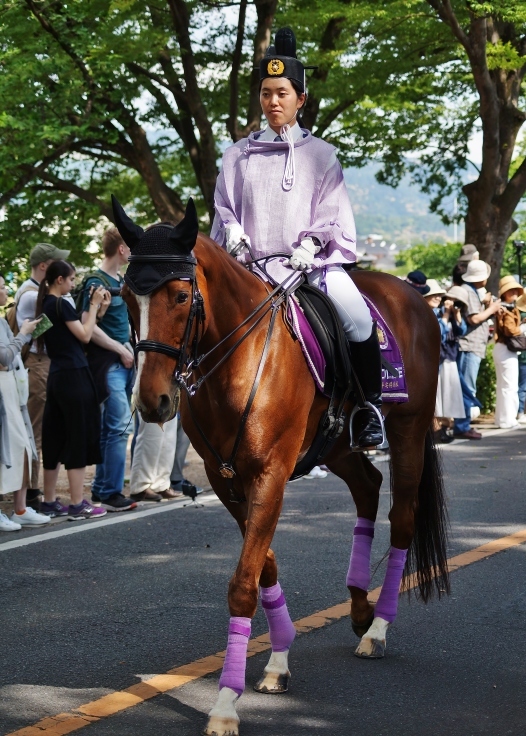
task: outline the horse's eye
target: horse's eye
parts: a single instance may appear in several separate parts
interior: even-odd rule
[[[188,294],[185,292],[179,292],[179,294],[177,296],[177,303],[181,304],[185,303],[188,299]]]

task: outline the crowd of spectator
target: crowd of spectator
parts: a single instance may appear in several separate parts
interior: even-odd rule
[[[485,289],[491,272],[490,265],[481,260],[475,245],[467,244],[462,248],[447,288],[443,288],[436,279],[427,277],[422,271],[413,271],[407,275],[406,281],[423,296],[433,310],[439,323],[441,336],[440,361],[435,413],[435,441],[446,444],[456,439],[480,440],[483,435],[470,425],[480,414],[481,404],[477,397],[477,382],[481,361],[485,358],[489,343],[494,342],[493,357],[496,376],[496,402],[494,423],[497,428],[508,429],[525,424],[526,376],[526,298],[523,287],[514,276],[509,275],[499,279],[498,296]]]
[[[14,508],[11,517],[0,511],[0,532],[45,525],[54,517],[67,517],[73,520],[99,518],[110,512],[134,510],[138,501],[157,501],[176,498],[185,494],[193,497],[200,490],[184,477],[182,470],[189,442],[176,417],[162,428],[132,418],[130,401],[135,374],[126,304],[120,295],[122,283],[121,269],[127,262],[130,251],[115,228],[110,228],[102,238],[103,259],[99,269],[85,277],[80,288],[75,289],[75,267],[66,260],[71,253],[49,244],[38,244],[30,253],[31,277],[19,287],[5,317],[0,319],[0,497],[13,492]],[[62,464],[67,472],[70,498],[66,506],[56,495],[58,475]],[[134,431],[129,497],[123,493],[129,435]],[[84,497],[85,470],[88,465],[96,465],[90,500]],[[0,275],[0,307],[5,307],[8,300],[5,278]],[[39,482],[43,474],[43,498]]]
[[[69,252],[41,242],[30,253],[31,276],[18,288],[12,305],[0,322],[0,495],[13,493],[14,509],[10,517],[0,511],[0,532],[45,525],[54,517],[77,519],[101,518],[109,511],[130,511],[139,501],[158,502],[185,494],[194,497],[199,490],[183,476],[183,467],[189,441],[176,417],[161,428],[132,416],[130,402],[135,373],[126,305],[120,294],[122,283],[121,268],[128,262],[129,250],[116,228],[110,228],[102,238],[103,259],[99,269],[87,275],[75,290],[75,268],[68,260]],[[494,343],[493,356],[496,374],[495,426],[508,429],[526,423],[526,294],[515,276],[501,277],[497,296],[485,289],[491,270],[471,244],[463,247],[446,288],[419,270],[408,273],[406,281],[423,296],[437,317],[441,333],[440,360],[435,416],[435,441],[450,442],[457,438],[477,440],[483,436],[470,425],[482,407],[477,397],[477,375],[491,339]],[[56,495],[58,475],[63,464],[67,472],[70,497],[67,506]],[[133,431],[130,495],[123,494],[129,434]],[[97,466],[89,500],[84,497],[85,470],[88,465]],[[0,275],[0,308],[8,302],[5,280]],[[327,475],[327,469],[315,467],[307,477],[321,479]],[[38,483],[43,463],[43,497]]]

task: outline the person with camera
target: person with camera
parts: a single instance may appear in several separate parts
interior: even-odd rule
[[[91,338],[97,315],[110,303],[102,287],[91,290],[89,316],[84,325],[66,297],[73,287],[75,270],[65,260],[53,261],[47,270],[45,278],[40,284],[37,301],[37,310],[41,310],[52,326],[36,340],[39,347],[44,343],[50,360],[50,365],[42,429],[42,449],[44,473],[44,500],[41,504],[41,512],[51,517],[67,515],[71,519],[99,518],[105,514],[105,510],[93,506],[83,498],[84,479],[86,466],[100,461],[100,412],[93,381],[83,347]],[[71,502],[67,508],[56,499],[56,487],[61,463],[66,466]]]
[[[25,402],[19,394],[15,373],[16,365],[23,347],[30,342],[32,334],[41,320],[27,319],[22,322],[18,334],[14,336],[6,319],[0,317],[0,494],[14,493],[14,512],[10,519],[0,510],[0,531],[10,532],[19,530],[23,527],[33,527],[40,526],[49,522],[47,517],[26,506],[26,495],[30,472],[30,463],[36,453],[32,439],[31,427],[25,424],[22,406]],[[0,307],[6,306],[7,292],[4,277],[0,275]]]
[[[500,298],[494,301],[490,292],[485,292],[485,287],[492,268],[482,260],[475,259],[468,262],[467,270],[462,276],[463,285],[459,287],[465,291],[467,300],[466,315],[467,330],[465,335],[459,338],[459,350],[458,363],[459,373],[472,397],[476,397],[477,378],[481,361],[485,357],[489,336],[489,321],[500,309]],[[475,440],[482,439],[482,434],[471,428],[471,417],[469,413],[464,419],[455,419],[454,426],[454,437]]]
[[[99,401],[101,405],[101,460],[97,465],[96,473],[92,486],[92,502],[101,504],[108,511],[127,511],[136,507],[136,503],[123,495],[128,437],[132,427],[130,407],[131,392],[134,378],[134,363],[133,352],[129,343],[129,324],[126,304],[120,295],[123,280],[119,270],[127,264],[130,251],[116,228],[112,227],[105,232],[102,239],[104,257],[98,271],[86,282],[86,287],[95,286],[111,287],[112,292],[111,301],[103,317],[94,328],[88,351],[89,363],[95,379]],[[82,322],[89,320],[90,299],[87,289],[84,296]]]
[[[435,441],[439,443],[448,443],[454,440],[447,431],[447,427],[451,418],[465,418],[464,403],[461,384],[457,365],[458,347],[458,339],[466,333],[467,327],[462,315],[462,309],[468,303],[463,290],[458,287],[453,287],[453,293],[446,294],[435,279],[428,279],[426,283],[430,290],[424,298],[432,308],[437,317],[441,333],[440,359],[435,412],[435,416],[437,424],[435,430]]]
[[[521,314],[515,303],[518,297],[523,295],[525,289],[511,276],[505,276],[499,280],[499,296],[501,300],[501,305],[496,315],[495,324],[495,345],[493,355],[497,379],[496,390],[495,424],[499,428],[510,428],[518,426],[517,417],[519,410],[518,384],[519,375],[518,352],[509,349],[508,344],[509,338],[521,336]]]

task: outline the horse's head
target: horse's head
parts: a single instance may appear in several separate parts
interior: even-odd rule
[[[184,219],[175,227],[169,224],[154,225],[145,230],[132,222],[116,199],[112,197],[116,227],[131,251],[122,294],[129,311],[133,327],[138,338],[136,352],[138,357],[137,374],[134,390],[135,405],[146,422],[163,423],[174,417],[179,404],[179,389],[174,377],[175,369],[183,371],[187,353],[191,346],[199,320],[191,320],[190,316],[200,298],[195,277],[197,260],[191,255],[198,233],[197,215],[193,200],[189,199]]]

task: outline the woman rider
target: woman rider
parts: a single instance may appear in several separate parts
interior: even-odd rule
[[[381,410],[381,359],[377,333],[368,308],[358,289],[341,265],[355,262],[356,242],[354,220],[340,164],[335,156],[335,148],[300,126],[296,118],[306,99],[305,69],[296,56],[296,42],[292,29],[284,28],[277,32],[275,42],[260,63],[260,102],[269,127],[238,142],[225,151],[215,194],[215,217],[210,237],[243,262],[252,258],[246,253],[248,244],[255,259],[286,251],[290,257],[278,257],[267,262],[267,272],[277,282],[281,282],[295,270],[305,271],[309,282],[327,292],[341,318],[346,336],[351,343],[353,364],[367,401]],[[383,438],[380,414],[370,408],[359,413],[360,425],[354,428],[354,442],[361,448],[379,445]]]

